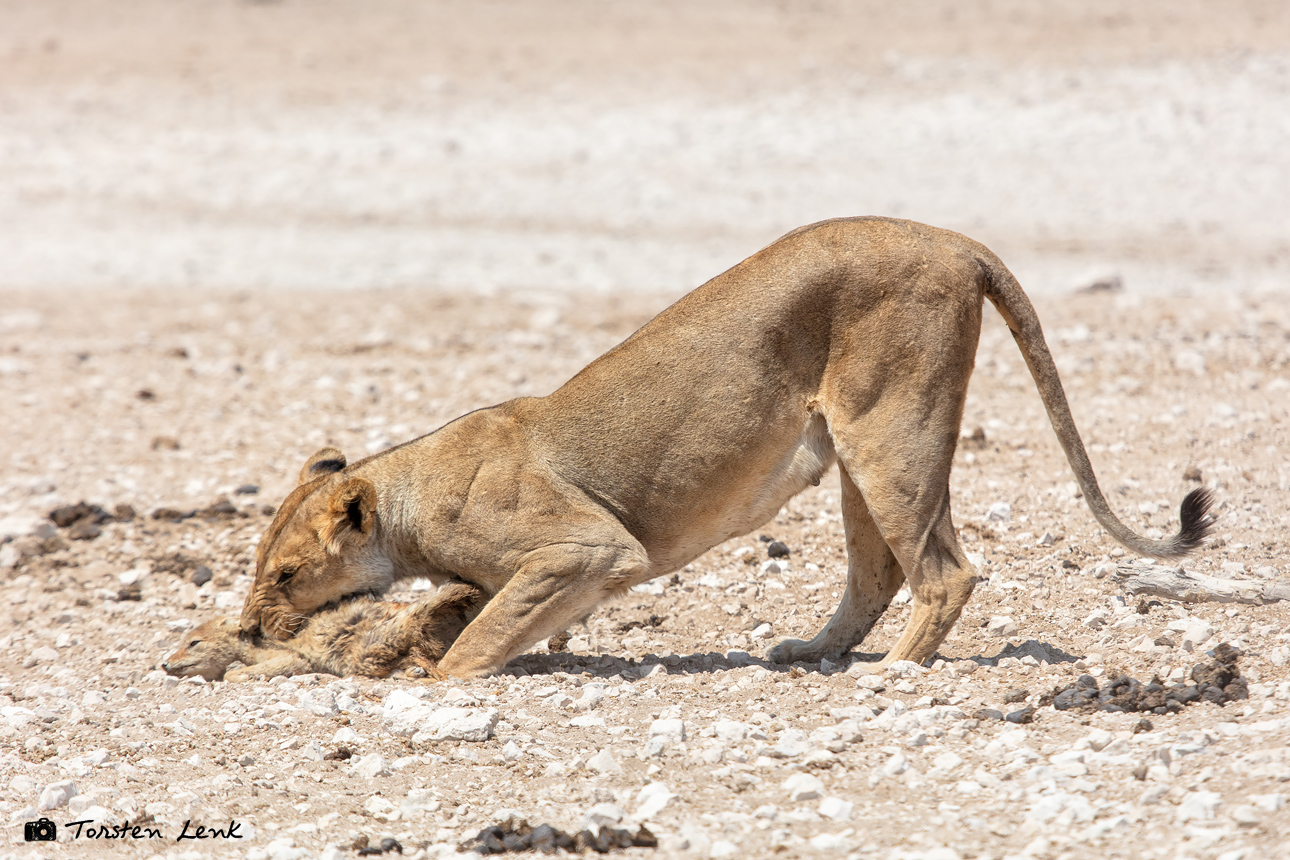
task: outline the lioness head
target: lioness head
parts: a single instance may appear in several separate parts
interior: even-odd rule
[[[241,631],[235,618],[219,618],[204,623],[186,635],[183,645],[166,659],[162,667],[167,674],[180,677],[200,676],[209,681],[222,680],[230,664],[241,658]]]
[[[387,590],[393,579],[391,561],[376,547],[375,534],[378,529],[376,488],[369,480],[344,474],[345,456],[336,448],[324,448],[311,457],[300,471],[299,484],[281,506],[258,546],[256,575],[241,615],[241,630],[251,634],[262,632],[280,640],[290,638],[310,614],[327,604],[347,596],[367,591],[380,592]]]

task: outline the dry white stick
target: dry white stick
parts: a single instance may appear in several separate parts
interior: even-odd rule
[[[1160,565],[1145,567],[1121,566],[1117,567],[1116,577],[1123,581],[1123,587],[1131,595],[1141,594],[1167,598],[1189,603],[1206,602],[1261,604],[1290,599],[1290,583],[1278,581],[1268,582],[1222,579]]]

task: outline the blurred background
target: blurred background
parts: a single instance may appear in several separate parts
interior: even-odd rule
[[[265,289],[405,287],[474,291],[678,291],[690,289],[798,225],[838,215],[891,214],[960,230],[992,246],[1033,293],[1063,291],[1116,275],[1133,292],[1286,290],[1290,277],[1290,5],[1278,0],[1107,0],[1054,4],[1024,0],[927,0],[923,2],[609,2],[597,0],[2,0],[0,15],[0,289],[129,287]]]

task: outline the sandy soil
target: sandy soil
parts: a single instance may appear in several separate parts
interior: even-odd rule
[[[1082,505],[1016,348],[990,310],[964,424],[986,440],[961,446],[953,484],[955,519],[984,579],[937,662],[923,671],[872,679],[861,664],[773,666],[763,656],[777,638],[815,633],[837,604],[845,568],[836,476],[790,503],[773,522],[597,613],[562,654],[537,649],[496,680],[435,685],[312,676],[260,684],[175,682],[157,667],[192,625],[241,608],[257,540],[308,454],[328,443],[359,457],[428,431],[473,407],[551,390],[686,290],[796,225],[836,214],[893,213],[961,229],[992,245],[1034,294],[1082,431],[1112,502],[1136,529],[1171,531],[1180,497],[1202,483],[1221,497],[1219,537],[1187,569],[1258,584],[1288,581],[1290,328],[1285,157],[1290,75],[1283,4],[1096,3],[1077,14],[1020,3],[927,4],[894,13],[884,4],[739,5],[304,3],[14,2],[0,11],[0,402],[4,403],[0,507],[0,807],[13,857],[341,857],[393,837],[407,856],[440,856],[511,814],[571,831],[607,822],[654,831],[660,856],[850,856],[890,858],[1277,858],[1290,838],[1290,609],[1283,605],[1184,604],[1127,595],[1119,555]],[[1249,699],[1159,715],[1058,712],[1043,697],[1084,675],[1182,681],[1222,641],[1238,646]],[[414,716],[451,707],[483,720],[487,740],[430,739],[407,729]],[[81,499],[120,515],[92,532],[57,528],[46,515]],[[160,839],[76,839],[68,821],[155,827]],[[857,659],[886,650],[909,610],[895,605]],[[242,840],[176,841],[185,824],[237,825]],[[23,826],[42,813],[60,824],[59,843],[24,845]],[[1120,275],[1123,292],[1072,293],[1098,272]],[[772,567],[762,535],[786,542],[792,554]],[[199,514],[176,523],[152,516],[164,508]]]
[[[1195,4],[1106,2],[1058,12],[1020,3],[932,3],[893,13],[888,4],[651,4],[648,10],[604,3],[313,3],[130,2],[8,2],[0,35],[0,220],[6,231],[0,287],[417,287],[599,291],[677,290],[698,284],[795,226],[838,215],[882,213],[969,232],[1001,253],[1032,291],[1065,290],[1094,270],[1117,269],[1135,291],[1280,288],[1290,266],[1286,201],[1290,188],[1284,142],[1290,135],[1290,13],[1277,2]]]

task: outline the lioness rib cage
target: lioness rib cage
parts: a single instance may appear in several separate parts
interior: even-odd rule
[[[1112,538],[1134,553],[1155,558],[1178,558],[1202,544],[1212,523],[1210,493],[1197,489],[1181,503],[1179,532],[1161,541],[1138,536],[1115,516],[1098,486],[1033,307],[1012,274],[989,249],[961,235],[916,223],[881,217],[825,221],[796,230],[685,296],[547,397],[518,399],[470,413],[427,435],[352,464],[330,447],[311,457],[258,547],[256,576],[241,615],[242,630],[287,639],[312,612],[347,595],[384,592],[399,579],[463,580],[479,588],[490,600],[443,657],[438,669],[453,677],[493,674],[526,648],[585,616],[606,598],[681,567],[714,545],[757,528],[835,463],[839,466],[848,566],[846,590],[832,619],[811,641],[783,640],[768,655],[778,662],[832,660],[863,642],[902,584],[909,583],[913,609],[903,633],[882,661],[926,661],[936,652],[972,593],[977,574],[958,543],[950,513],[949,478],[986,299],[1002,314],[1027,363],[1051,423],[1093,516]]]

